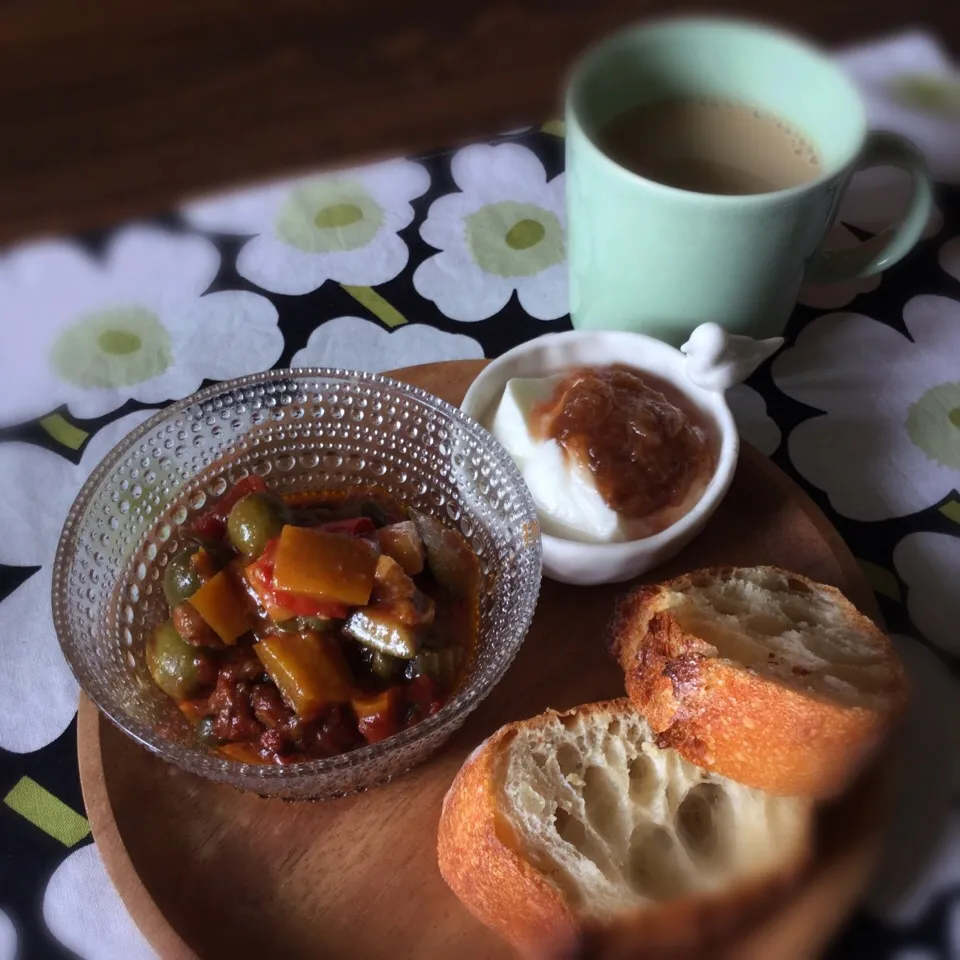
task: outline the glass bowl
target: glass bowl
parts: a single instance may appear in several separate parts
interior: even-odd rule
[[[82,689],[117,726],[154,753],[190,772],[265,796],[315,798],[349,794],[393,777],[425,759],[456,731],[507,670],[523,640],[535,609],[541,575],[540,537],[534,504],[510,456],[485,430],[454,407],[425,392],[381,376],[330,369],[277,370],[216,385],[162,410],[125,438],[94,471],[73,504],[62,531],[54,566],[52,596],[54,622],[64,653]],[[246,764],[223,757],[197,743],[192,730],[172,701],[155,688],[144,662],[144,644],[152,629],[168,615],[162,588],[162,569],[181,545],[181,533],[197,513],[250,472],[262,476],[270,490],[280,493],[370,485],[462,532],[478,555],[482,576],[479,607],[479,642],[459,691],[438,713],[390,738],[331,758],[282,766]]]

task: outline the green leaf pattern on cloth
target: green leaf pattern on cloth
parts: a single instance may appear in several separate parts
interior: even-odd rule
[[[60,414],[53,414],[38,421],[40,427],[59,443],[72,450],[76,450],[80,448],[89,436],[87,432],[70,423]]]
[[[941,513],[947,518],[960,525],[960,501],[956,500],[951,500],[939,508]]]
[[[875,592],[896,601],[901,601],[901,591],[895,574],[872,561],[864,560],[858,560],[859,564],[871,586]]]
[[[86,818],[77,813],[31,778],[24,775],[2,801],[5,805],[36,826],[68,847],[74,846],[86,837],[90,831],[90,826]]]
[[[359,303],[365,307],[379,320],[387,327],[393,328],[407,324],[407,319],[397,309],[371,287],[342,284],[342,288]]]

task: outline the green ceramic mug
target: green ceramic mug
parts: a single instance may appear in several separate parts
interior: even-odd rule
[[[800,39],[755,23],[725,19],[685,18],[637,26],[617,33],[586,54],[574,69],[566,100],[566,156],[571,313],[574,327],[636,330],[679,345],[700,322],[713,320],[736,332],[760,337],[781,334],[803,281],[822,282],[869,276],[900,260],[919,239],[931,209],[931,183],[921,155],[909,142],[893,134],[868,132],[864,106],[853,84],[825,54]],[[822,171],[816,179],[775,192],[735,196],[690,192],[653,182],[615,163],[597,147],[596,134],[611,119],[638,104],[688,95],[749,104],[785,119],[818,146]],[[909,209],[897,225],[858,247],[829,253],[822,246],[854,171],[878,165],[903,167],[912,175],[913,189]]]

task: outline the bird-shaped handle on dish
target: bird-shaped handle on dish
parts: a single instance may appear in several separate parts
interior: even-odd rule
[[[721,393],[742,382],[766,359],[774,354],[784,342],[782,337],[758,340],[745,336],[731,334],[717,323],[707,322],[694,329],[687,341],[679,348],[686,356],[685,373],[689,380],[705,389]]]

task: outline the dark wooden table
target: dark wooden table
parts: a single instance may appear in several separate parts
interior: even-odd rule
[[[570,60],[590,41],[637,17],[705,9],[693,0],[376,0],[99,0],[2,0],[0,14],[0,244],[33,234],[98,226],[119,217],[156,210],[198,191],[291,170],[449,144],[558,114],[559,91]],[[955,47],[960,40],[960,4],[952,0],[744,0],[727,9],[776,21],[828,43],[843,43],[909,26],[929,26]]]

